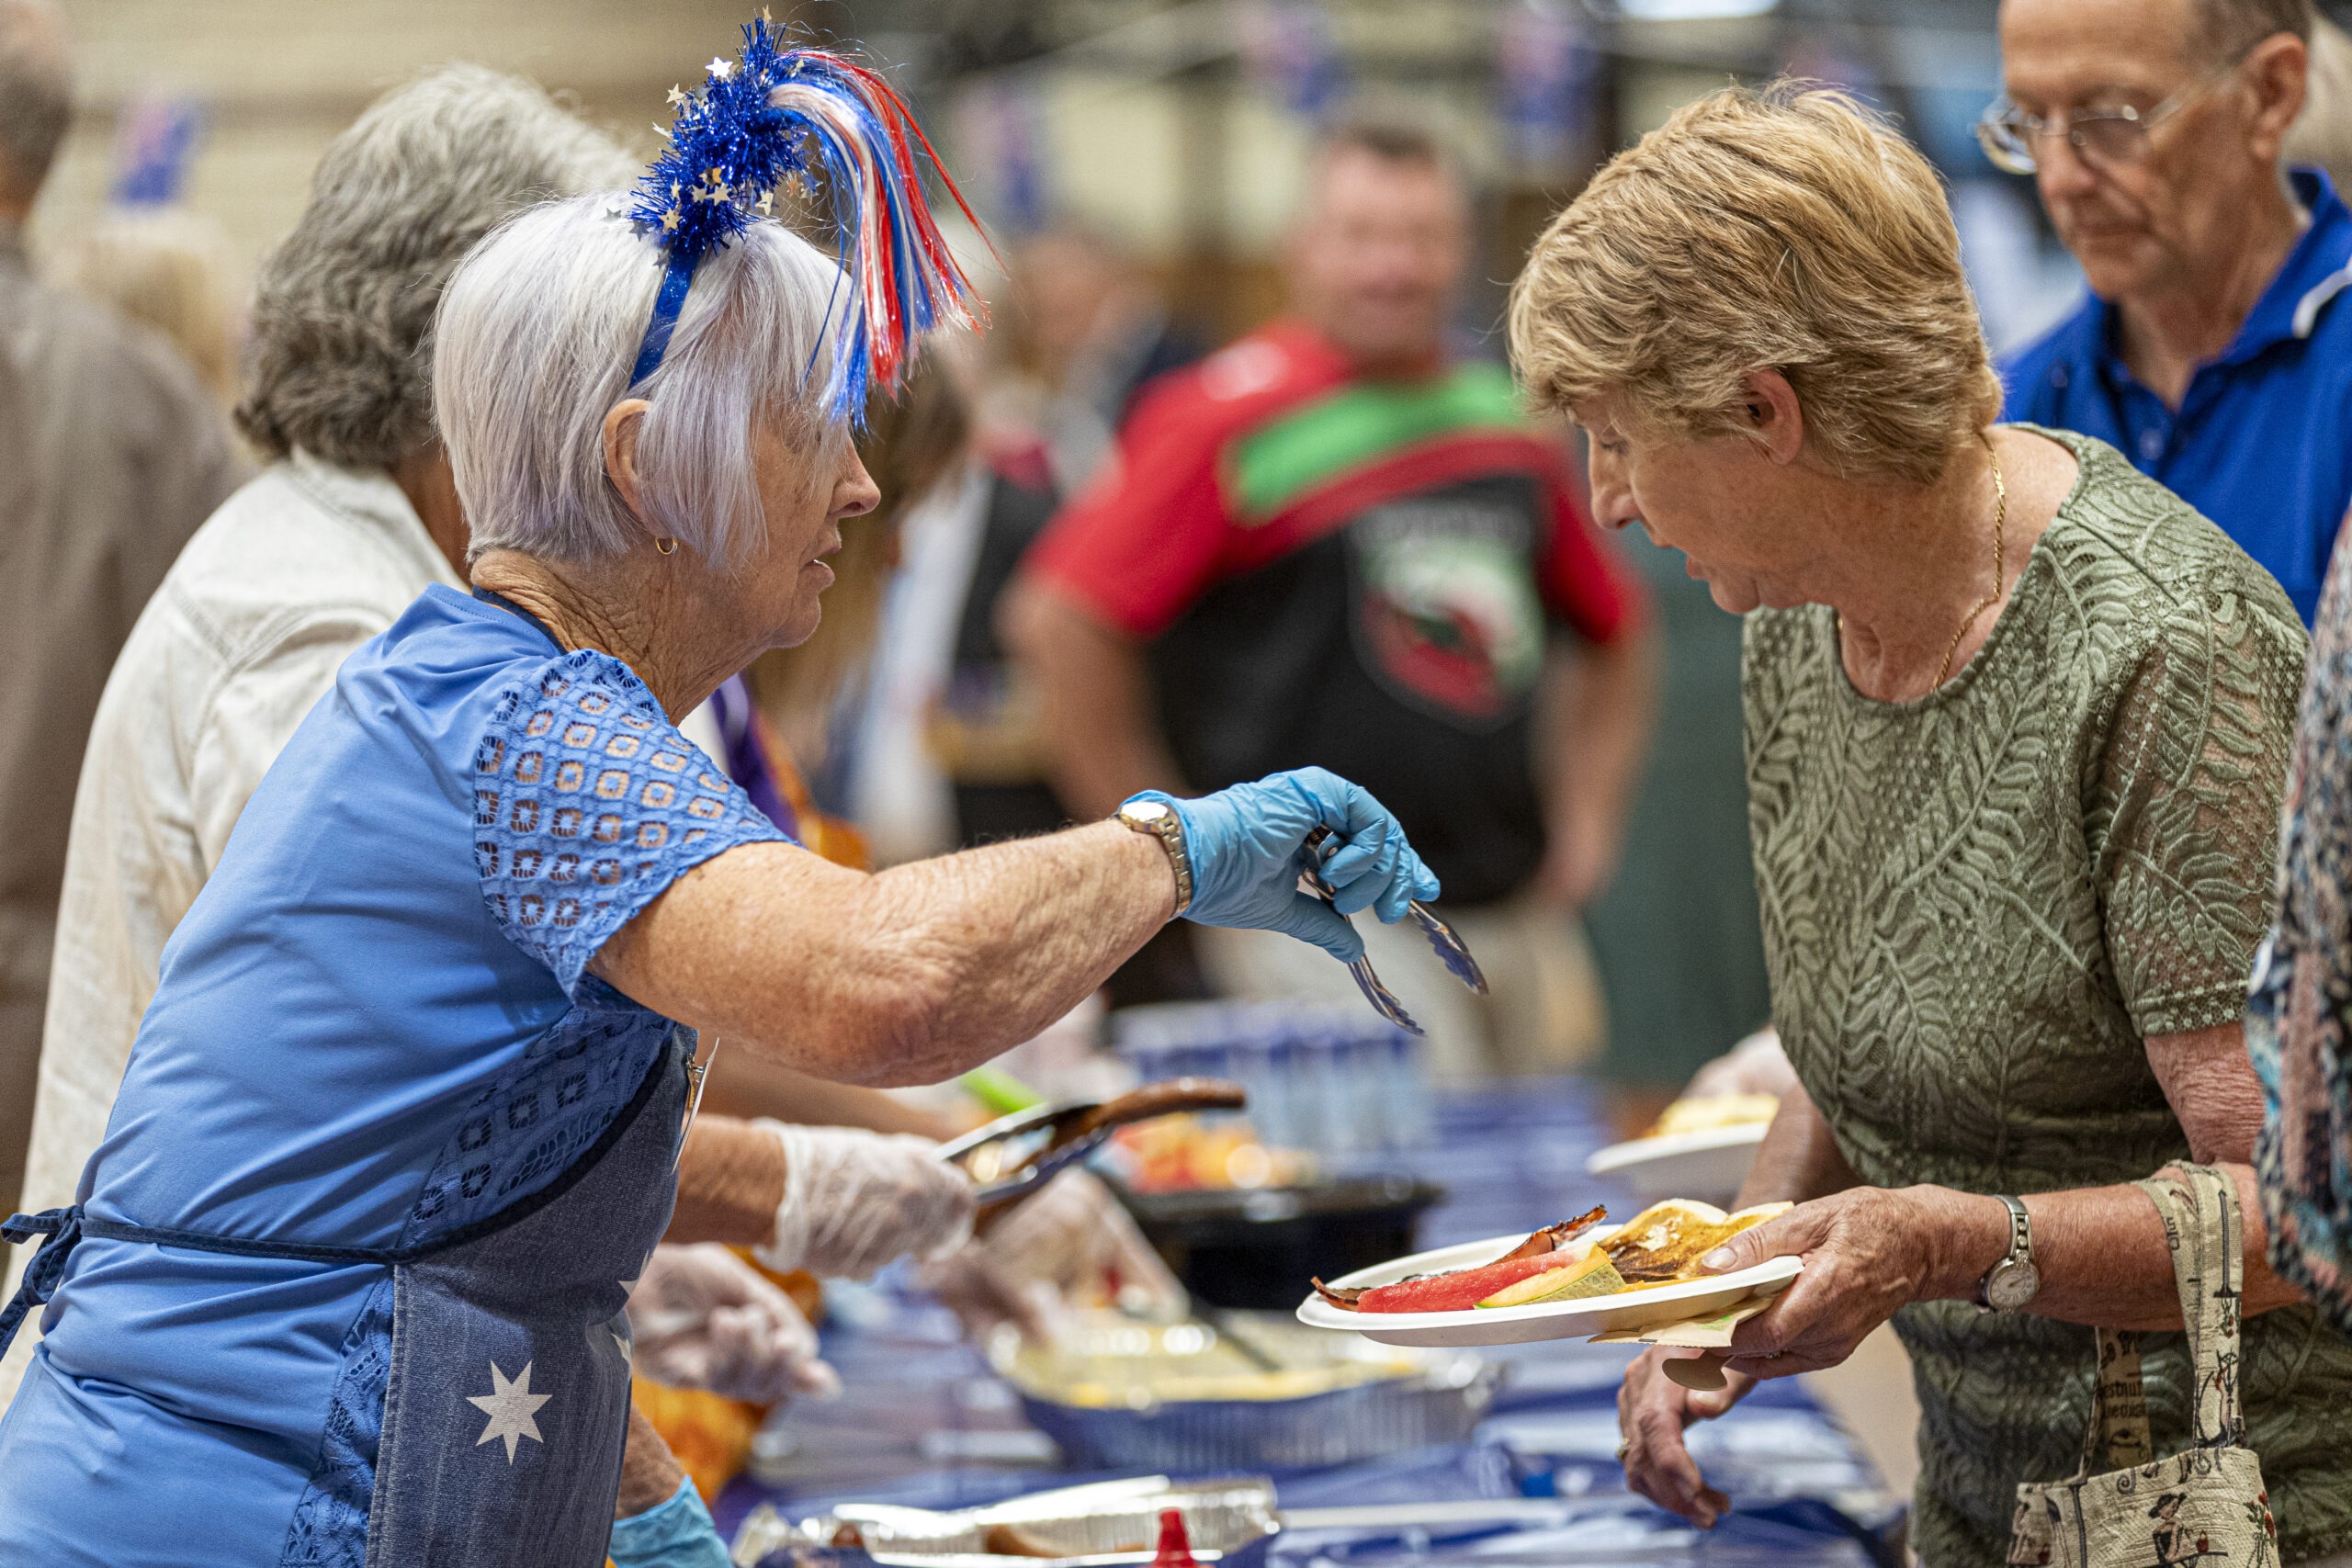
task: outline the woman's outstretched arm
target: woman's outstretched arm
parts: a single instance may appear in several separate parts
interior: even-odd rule
[[[735,846],[681,877],[605,942],[591,967],[647,1007],[827,1079],[877,1085],[936,1082],[1035,1035],[1098,986],[1178,909],[1176,863],[1159,839],[1114,821],[969,851],[869,875],[834,866],[793,845],[765,842]],[[1440,888],[1387,811],[1359,785],[1310,767],[1183,801],[1157,797],[1180,823],[1193,919],[1208,924],[1283,931],[1351,962],[1363,946],[1344,916],[1368,910],[1388,923],[1406,919],[1410,899],[1437,897]],[[1329,906],[1299,891],[1301,853],[1317,829],[1332,835],[1319,871],[1335,901]]]
[[[605,943],[593,967],[605,980],[657,1011],[826,1079],[876,1085],[938,1082],[1036,1034],[1085,998],[1174,913],[1175,876],[1160,842],[1113,821],[982,848],[869,874],[841,868],[793,845],[764,843],[735,847],[687,874]]]

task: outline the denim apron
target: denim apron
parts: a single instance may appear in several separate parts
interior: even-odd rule
[[[384,1264],[390,1269],[389,1344],[355,1327],[356,1355],[388,1355],[370,1482],[364,1455],[373,1410],[336,1408],[327,1437],[362,1452],[356,1496],[306,1496],[286,1562],[357,1561],[348,1536],[365,1514],[365,1563],[394,1568],[592,1568],[605,1558],[628,1424],[630,1369],[626,1296],[672,1215],[695,1036],[676,1026],[605,1131],[552,1183],[482,1219],[416,1246],[371,1248],[264,1242],[130,1224],[85,1214],[79,1206],[10,1218],[0,1231],[11,1243],[48,1236],[0,1318],[0,1352],[28,1313],[47,1301],[63,1277],[66,1257],[82,1236],[321,1262]]]

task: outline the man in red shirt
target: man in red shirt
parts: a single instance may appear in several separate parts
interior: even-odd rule
[[[1412,129],[1360,123],[1329,133],[1313,157],[1310,196],[1288,253],[1293,313],[1159,385],[1136,407],[1105,474],[1059,515],[1029,556],[1008,627],[1040,683],[1058,792],[1075,813],[1099,816],[1140,788],[1193,793],[1283,766],[1317,763],[1361,780],[1396,813],[1444,885],[1444,902],[1497,985],[1491,1005],[1477,1008],[1409,937],[1399,943],[1364,931],[1383,976],[1430,1030],[1437,1067],[1454,1077],[1564,1066],[1591,1006],[1571,917],[1609,878],[1646,723],[1650,656],[1638,589],[1587,521],[1559,439],[1527,423],[1501,367],[1447,358],[1444,321],[1469,258],[1466,199],[1432,140]],[[1300,965],[1277,947],[1197,932],[1204,965],[1222,988],[1238,994],[1351,998],[1349,976],[1328,960]]]

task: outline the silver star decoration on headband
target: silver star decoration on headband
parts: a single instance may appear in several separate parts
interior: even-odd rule
[[[503,1438],[509,1465],[514,1461],[520,1437],[544,1444],[535,1416],[536,1411],[552,1399],[552,1395],[533,1393],[530,1387],[534,1363],[527,1361],[518,1377],[509,1381],[492,1359],[490,1368],[493,1382],[493,1393],[483,1396],[467,1396],[467,1402],[485,1413],[489,1419],[476,1446]]]
[[[772,217],[773,192],[763,192],[755,205],[756,211],[763,218]]]
[[[713,78],[723,81],[730,78],[734,69],[734,62],[722,57],[715,57],[707,69]]]

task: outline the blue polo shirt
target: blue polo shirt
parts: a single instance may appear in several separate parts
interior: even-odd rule
[[[2104,439],[2217,524],[2282,583],[2307,626],[2313,620],[2331,550],[2352,500],[2352,300],[2337,300],[2352,279],[2352,215],[2323,173],[2298,169],[2291,184],[2312,221],[2225,352],[2196,369],[2177,411],[2135,379],[2117,350],[2113,308],[2095,296],[2051,333],[2003,361],[2007,419],[2072,429]]]

